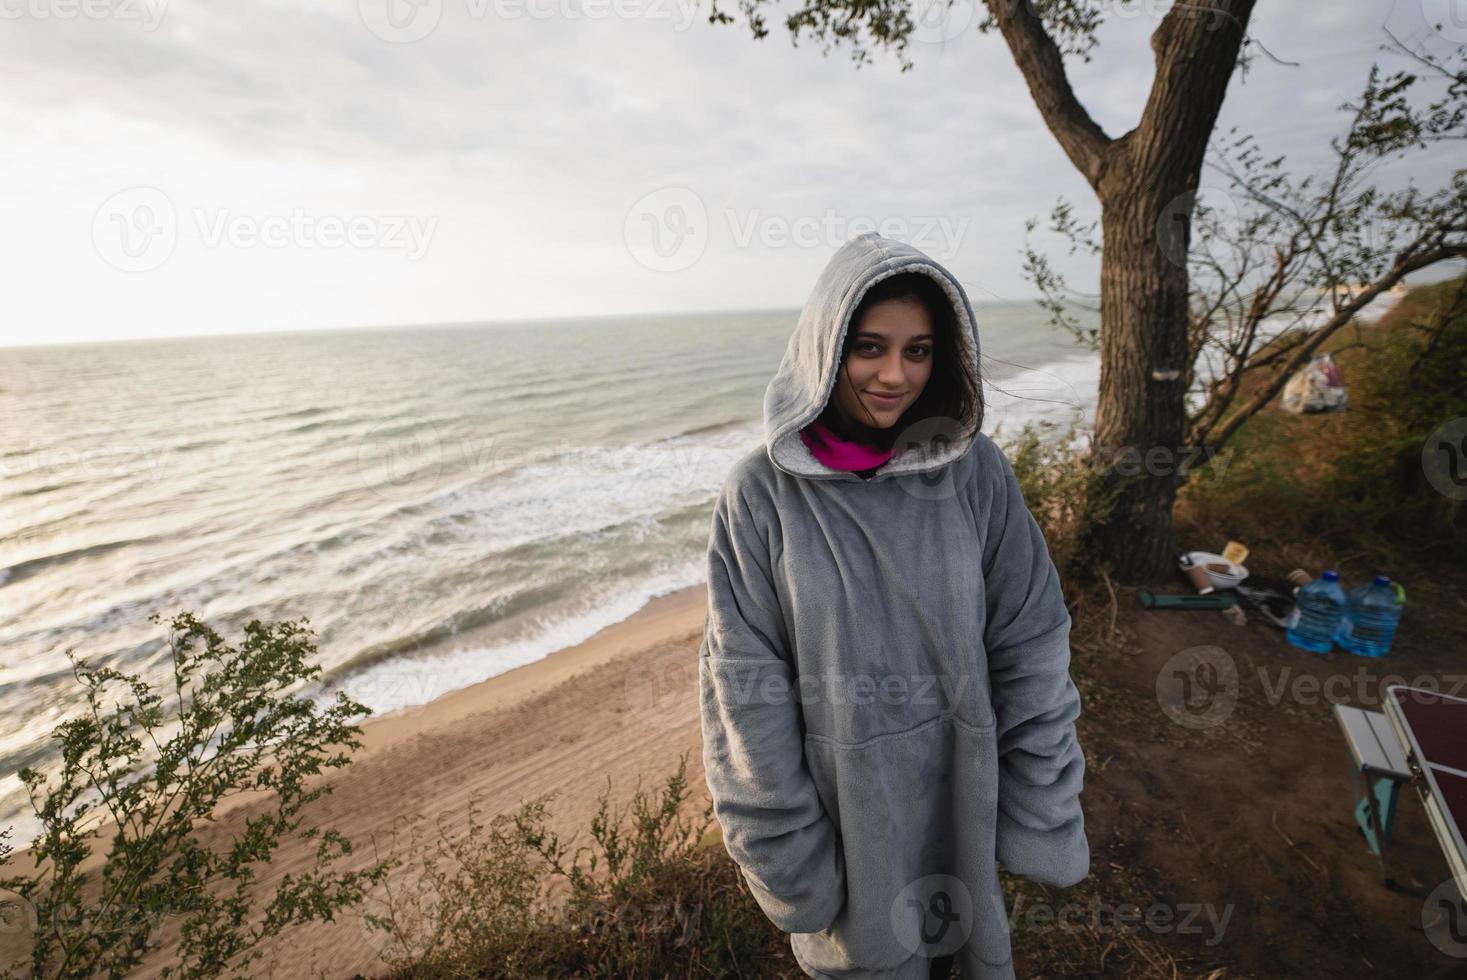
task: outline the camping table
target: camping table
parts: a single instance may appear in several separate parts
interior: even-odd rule
[[[1423,802],[1432,827],[1443,849],[1460,895],[1467,899],[1467,808],[1467,699],[1400,685],[1387,686],[1384,708],[1399,747],[1404,751],[1411,780]]]
[[[1385,715],[1336,703],[1332,708],[1350,750],[1354,765],[1352,772],[1356,801],[1354,816],[1371,850],[1380,861],[1387,886],[1394,885],[1385,851],[1391,836],[1400,784],[1412,779],[1405,754]]]

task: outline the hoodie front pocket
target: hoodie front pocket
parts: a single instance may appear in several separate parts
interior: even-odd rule
[[[992,898],[987,892],[993,879],[992,815],[994,784],[982,790],[960,767],[984,767],[980,743],[992,744],[992,730],[976,739],[946,717],[937,716],[903,731],[850,743],[815,734],[805,736],[805,756],[822,802],[838,830],[846,869],[847,901],[823,938],[824,962],[811,961],[816,968],[894,970],[916,955],[931,956],[953,952],[984,927],[974,919],[987,917]]]

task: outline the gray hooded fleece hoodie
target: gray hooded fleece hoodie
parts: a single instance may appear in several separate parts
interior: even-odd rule
[[[709,607],[700,654],[700,705],[707,781],[726,847],[767,917],[790,936],[794,956],[806,974],[819,978],[926,978],[932,957],[953,954],[963,978],[1013,978],[1008,918],[996,865],[1039,882],[1069,887],[1088,875],[1089,854],[1080,801],[1085,762],[1073,728],[1081,704],[1068,673],[1070,620],[1055,565],[1003,452],[982,432],[958,432],[954,420],[928,420],[903,431],[895,455],[868,480],[823,466],[800,440],[799,430],[819,415],[833,389],[848,321],[868,287],[891,275],[915,270],[935,278],[952,303],[974,378],[980,350],[970,302],[953,274],[918,250],[872,233],[841,246],[817,282],[764,399],[764,444],[732,466],[715,505],[707,558]]]

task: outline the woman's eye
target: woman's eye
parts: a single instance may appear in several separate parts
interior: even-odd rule
[[[865,352],[880,353],[880,345],[873,342],[861,342],[856,345],[857,349]],[[925,357],[931,353],[931,348],[926,346],[916,346],[908,349],[910,354],[920,357]]]

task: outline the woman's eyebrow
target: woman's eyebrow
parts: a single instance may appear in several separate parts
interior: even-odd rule
[[[879,332],[867,330],[861,330],[856,335],[858,338],[863,337],[870,337],[884,341],[888,339],[887,335]],[[910,342],[926,340],[930,340],[934,338],[933,334],[928,333],[914,336],[910,338]]]

